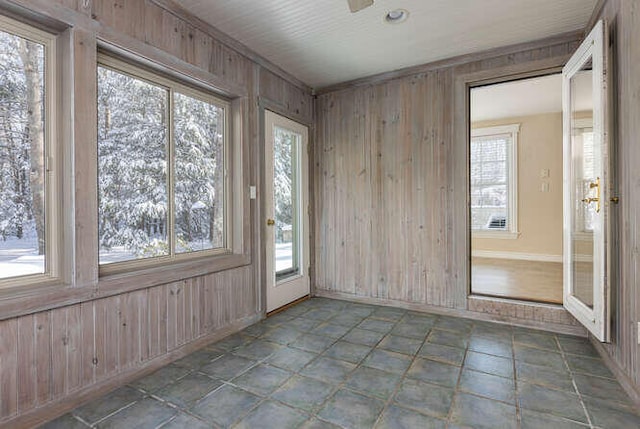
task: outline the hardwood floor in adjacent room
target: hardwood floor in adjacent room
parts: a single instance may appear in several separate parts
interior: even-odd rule
[[[563,289],[562,285],[563,279],[562,263],[485,258],[472,258],[472,293],[486,295],[511,298],[558,304],[562,304],[563,296]]]

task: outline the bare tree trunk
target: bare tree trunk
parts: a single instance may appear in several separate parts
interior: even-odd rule
[[[29,152],[31,165],[30,176],[30,184],[32,199],[32,211],[35,222],[38,241],[38,254],[45,254],[45,230],[44,226],[45,216],[45,186],[44,153],[45,146],[43,120],[44,94],[40,72],[40,59],[38,54],[39,46],[35,43],[20,39],[19,46],[19,53],[24,66],[26,89],[27,115],[27,133],[29,141]]]

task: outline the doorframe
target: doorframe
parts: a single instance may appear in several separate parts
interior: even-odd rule
[[[258,121],[258,165],[259,171],[256,175],[260,182],[255,184],[257,191],[257,212],[254,226],[257,230],[255,234],[259,237],[255,260],[259,285],[258,296],[259,309],[263,319],[267,314],[267,284],[266,259],[266,237],[264,223],[266,208],[266,200],[261,196],[265,195],[266,175],[265,166],[266,156],[265,152],[266,142],[265,127],[266,123],[265,116],[265,110],[270,111],[307,127],[308,131],[307,143],[308,149],[307,166],[301,165],[301,168],[307,167],[309,177],[308,184],[309,214],[309,230],[308,234],[309,246],[309,271],[310,297],[314,296],[315,286],[315,225],[314,172],[314,142],[315,129],[313,118],[306,118],[296,113],[290,111],[280,103],[264,97],[258,96]]]
[[[566,312],[561,304],[540,303],[502,297],[490,297],[471,293],[471,227],[469,170],[470,166],[470,88],[561,73],[564,66],[573,53],[569,53],[560,56],[473,72],[456,74],[454,89],[454,141],[453,158],[455,162],[451,176],[453,187],[457,190],[454,198],[453,217],[453,240],[457,249],[455,265],[453,269],[456,273],[457,282],[455,286],[456,298],[456,308],[468,309],[479,300],[485,303],[490,303],[510,314],[512,308],[523,305],[535,307],[544,319],[555,320],[557,311]]]

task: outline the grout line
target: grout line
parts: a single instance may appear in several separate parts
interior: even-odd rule
[[[564,351],[561,346],[556,334],[554,334],[553,337],[559,350],[567,370],[568,370],[571,380],[572,384],[577,395],[584,412],[587,419],[587,422],[590,428],[594,428],[593,424],[585,403],[582,396],[577,387],[574,377],[574,373],[570,366],[569,366],[567,358]]]

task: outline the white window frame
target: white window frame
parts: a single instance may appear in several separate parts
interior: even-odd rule
[[[2,15],[0,15],[0,30],[42,45],[44,49],[44,86],[45,90],[44,111],[44,140],[45,196],[45,240],[44,273],[11,277],[0,279],[0,290],[32,286],[37,287],[58,284],[62,279],[62,204],[60,168],[62,149],[59,145],[58,132],[58,109],[57,36],[32,26]]]
[[[180,262],[234,254],[234,233],[233,214],[235,205],[231,195],[236,185],[231,183],[233,179],[233,175],[229,173],[232,158],[231,137],[232,133],[230,116],[231,112],[231,103],[214,95],[208,90],[181,83],[178,79],[171,79],[154,72],[143,66],[138,66],[132,61],[123,60],[104,52],[98,52],[98,68],[104,68],[142,80],[164,89],[168,92],[167,146],[167,177],[166,181],[167,189],[167,239],[170,249],[169,255],[136,259],[99,265],[99,272],[100,276],[127,272],[164,265],[171,262]],[[224,217],[223,222],[224,246],[220,248],[181,253],[176,253],[175,244],[175,147],[173,121],[174,115],[174,96],[176,92],[205,102],[214,104],[224,109],[223,161],[224,165]]]
[[[471,129],[470,142],[472,146],[474,138],[495,136],[500,135],[510,135],[511,140],[511,144],[507,152],[508,174],[507,182],[508,190],[508,229],[492,231],[484,230],[472,229],[472,238],[503,239],[516,239],[519,237],[518,222],[518,140],[520,129],[520,124],[511,124],[498,126],[477,128]]]

